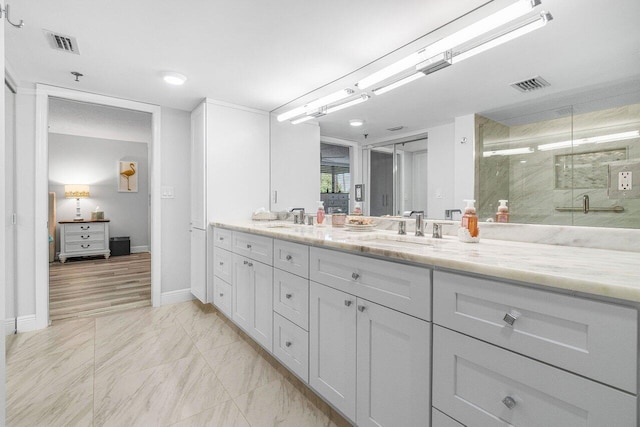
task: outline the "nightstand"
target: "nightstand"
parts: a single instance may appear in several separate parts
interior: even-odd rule
[[[61,263],[65,262],[67,258],[73,257],[92,256],[103,255],[107,260],[110,256],[109,243],[109,220],[94,220],[73,221],[60,221],[60,248],[59,259]]]

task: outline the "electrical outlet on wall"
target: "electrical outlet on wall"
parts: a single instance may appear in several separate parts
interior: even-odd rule
[[[618,177],[618,190],[623,191],[627,191],[632,189],[632,172],[630,171],[622,171],[624,172],[619,172]]]

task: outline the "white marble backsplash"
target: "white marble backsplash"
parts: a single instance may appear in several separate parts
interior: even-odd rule
[[[545,244],[636,252],[640,252],[640,229],[633,229],[569,226],[507,223],[509,224],[484,222],[479,222],[481,239],[486,239]],[[407,234],[413,234],[415,230],[415,218],[380,218],[376,228],[386,230],[398,230],[398,221],[402,220],[406,221]],[[435,220],[427,219],[425,229],[425,235],[431,236],[434,222],[444,224],[443,231],[444,235],[456,236],[460,221]]]

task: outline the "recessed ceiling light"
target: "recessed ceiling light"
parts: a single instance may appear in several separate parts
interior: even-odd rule
[[[184,84],[187,79],[184,75],[174,72],[165,72],[161,75],[163,75],[163,80],[167,83],[173,85],[180,85]]]
[[[351,126],[358,127],[363,125],[365,121],[361,119],[352,119],[348,121]]]

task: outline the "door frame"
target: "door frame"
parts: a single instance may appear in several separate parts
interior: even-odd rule
[[[37,330],[49,326],[49,293],[48,216],[48,189],[49,185],[48,156],[48,106],[50,97],[102,105],[150,113],[152,117],[152,141],[148,144],[150,179],[149,191],[150,199],[150,213],[151,287],[151,302],[154,307],[160,306],[161,302],[161,110],[160,106],[42,84],[36,84],[35,175],[35,238],[34,242],[36,326]]]

